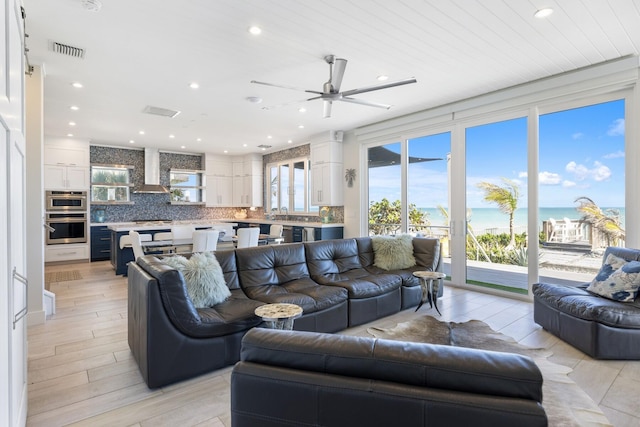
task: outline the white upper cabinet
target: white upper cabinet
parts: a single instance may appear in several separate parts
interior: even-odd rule
[[[325,141],[327,142],[313,143],[311,145],[311,162],[312,166],[317,164],[330,163],[343,163],[343,148],[341,143],[333,141]]]
[[[343,183],[342,179],[343,167],[342,143],[333,141],[325,141],[327,142],[311,143],[311,204],[315,206],[338,206],[343,205]]]
[[[89,190],[90,184],[90,166],[89,145],[88,141],[79,141],[67,139],[55,138],[46,138],[44,145],[44,159],[43,157],[44,168],[43,172],[44,178],[44,188],[47,190]]]
[[[263,206],[263,181],[262,156],[258,154],[242,156],[226,156],[205,154],[206,174],[206,207],[244,207]]]

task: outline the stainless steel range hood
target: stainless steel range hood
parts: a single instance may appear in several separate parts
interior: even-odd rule
[[[154,148],[145,148],[145,156],[144,163],[145,161],[144,175],[145,177],[144,184],[137,190],[133,193],[152,193],[157,194],[169,192],[166,187],[160,185],[160,171],[159,150]]]

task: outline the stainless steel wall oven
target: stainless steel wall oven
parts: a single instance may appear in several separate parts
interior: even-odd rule
[[[46,191],[45,196],[45,211],[49,212],[52,211],[87,211],[87,191]]]
[[[54,213],[50,212],[46,214],[46,225],[49,226],[46,239],[46,244],[51,245],[55,244],[86,243],[87,241],[88,230],[87,223],[87,212],[74,212]]]

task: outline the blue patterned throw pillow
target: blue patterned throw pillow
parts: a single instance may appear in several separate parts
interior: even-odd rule
[[[640,261],[629,261],[611,254],[609,254],[597,275],[588,287],[587,290],[598,295],[617,301],[626,302],[632,302],[637,297],[640,287]]]

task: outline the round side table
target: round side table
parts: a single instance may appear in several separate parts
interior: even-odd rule
[[[415,311],[417,312],[420,307],[426,302],[429,301],[430,307],[434,307],[440,316],[441,314],[437,306],[437,299],[439,288],[440,279],[442,279],[447,276],[443,272],[423,271],[417,271],[412,274],[419,278],[422,290],[422,295],[421,300]]]
[[[294,320],[302,315],[303,310],[299,305],[284,303],[277,303],[275,304],[266,304],[255,309],[255,315],[261,317],[266,324],[268,328],[275,329],[292,330],[293,326]]]

